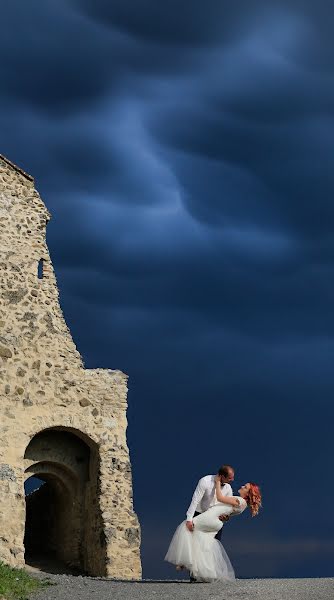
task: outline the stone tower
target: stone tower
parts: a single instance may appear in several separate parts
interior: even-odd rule
[[[65,562],[93,575],[130,579],[141,577],[139,522],[133,509],[131,468],[126,438],[127,377],[118,370],[85,369],[65,322],[59,303],[57,285],[45,238],[46,226],[50,215],[35,188],[33,178],[0,155],[0,448],[0,559],[13,566],[23,567],[29,553],[52,553]],[[32,475],[46,483],[25,499],[24,482]]]

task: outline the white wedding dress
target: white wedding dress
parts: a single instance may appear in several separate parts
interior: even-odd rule
[[[219,515],[237,515],[242,513],[248,505],[243,498],[237,496],[241,506],[235,507],[222,503],[218,503],[213,506],[193,519],[194,529],[191,533],[186,526],[186,521],[183,521],[176,530],[172,539],[166,555],[165,560],[173,564],[183,566],[190,571],[193,577],[197,580],[205,582],[224,580],[234,580],[235,576],[233,568],[227,554],[222,545],[215,537],[218,531],[222,528],[223,524],[219,519]]]

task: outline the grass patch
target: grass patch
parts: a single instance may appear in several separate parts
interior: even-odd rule
[[[29,575],[25,570],[12,568],[6,565],[0,561],[0,599],[13,600],[26,600],[30,594],[51,584],[48,581],[35,578]]]

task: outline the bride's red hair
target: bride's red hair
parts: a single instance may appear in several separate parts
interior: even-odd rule
[[[255,483],[254,482],[250,482],[250,487],[246,501],[250,508],[253,517],[257,515],[261,506],[262,498],[260,487]]]

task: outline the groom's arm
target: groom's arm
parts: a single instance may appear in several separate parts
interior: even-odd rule
[[[226,483],[222,488],[221,492],[223,496],[225,496],[229,497],[233,496],[233,492],[232,488],[230,484]]]
[[[192,530],[193,527],[192,520],[197,507],[204,494],[206,489],[205,480],[203,477],[199,481],[193,494],[191,502],[186,514],[186,519],[187,519],[186,523],[189,530]]]
[[[222,490],[222,494],[225,496],[229,497],[233,496],[233,491],[231,485],[226,483],[223,487]],[[220,514],[219,518],[223,523],[228,521],[230,517],[229,515],[223,515],[225,514],[221,515]]]

